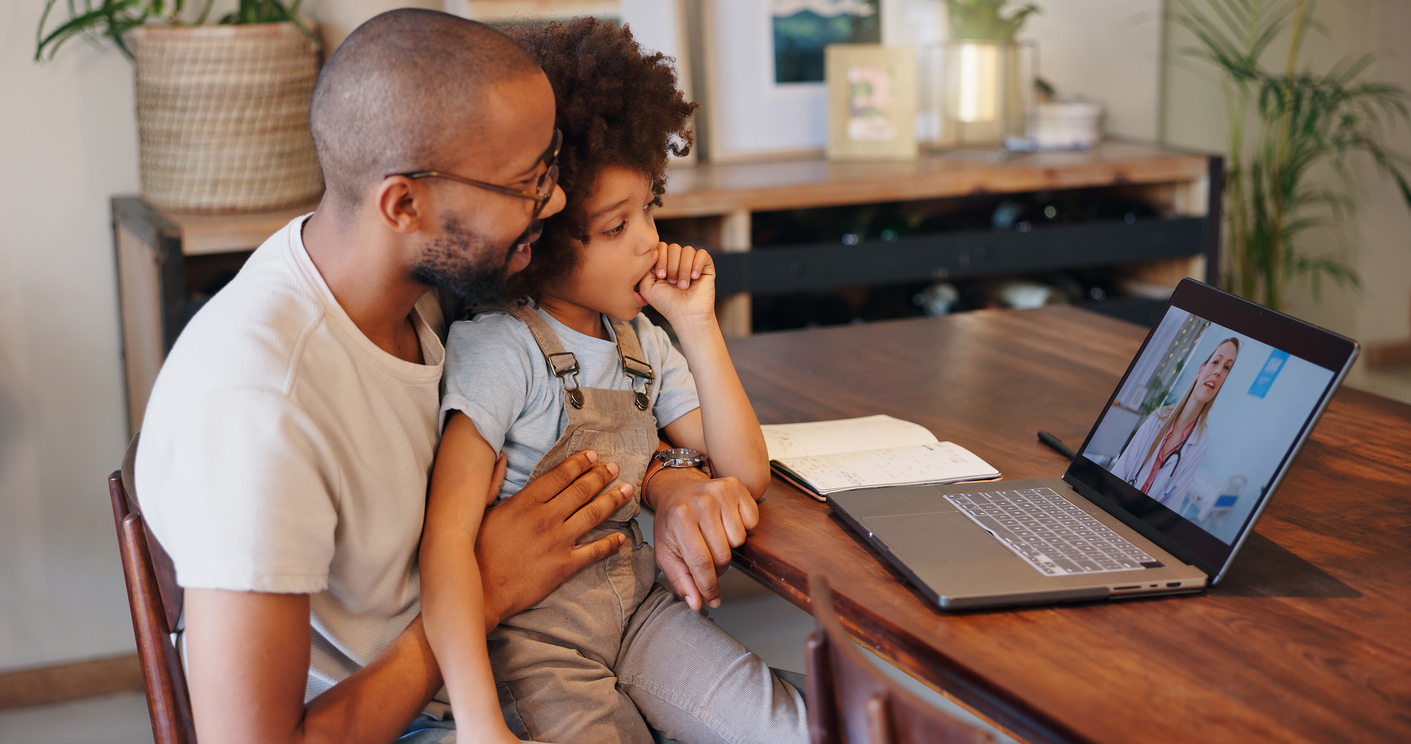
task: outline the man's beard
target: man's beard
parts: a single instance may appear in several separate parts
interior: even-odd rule
[[[441,287],[473,306],[486,306],[500,304],[505,300],[509,275],[506,268],[517,247],[538,237],[540,225],[537,220],[512,242],[500,259],[496,260],[497,249],[486,239],[461,227],[456,218],[448,217],[445,221],[442,235],[434,240],[423,252],[421,258],[411,271],[411,278],[419,283]]]

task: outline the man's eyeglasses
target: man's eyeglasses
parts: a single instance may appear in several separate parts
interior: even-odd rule
[[[432,170],[392,174],[387,177],[400,176],[410,179],[441,178],[520,198],[535,201],[535,207],[532,219],[537,219],[543,208],[552,197],[558,178],[558,170],[557,159],[562,142],[562,132],[556,128],[550,146],[541,157],[541,162],[548,167],[536,182],[534,191],[530,192]]]

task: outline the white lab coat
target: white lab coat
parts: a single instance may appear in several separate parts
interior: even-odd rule
[[[1178,509],[1190,483],[1201,464],[1209,445],[1207,428],[1203,423],[1197,425],[1183,445],[1169,457],[1154,480],[1147,495],[1172,509]],[[1111,468],[1112,474],[1140,489],[1150,475],[1157,458],[1157,452],[1147,455],[1158,432],[1165,420],[1162,415],[1175,415],[1170,406],[1149,414]]]

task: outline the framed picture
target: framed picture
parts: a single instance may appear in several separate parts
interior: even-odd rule
[[[915,129],[917,88],[914,50],[908,47],[889,48],[878,45],[856,45],[834,44],[826,47],[825,63],[829,113],[827,156],[831,159],[913,159],[918,152]]]
[[[697,24],[700,29],[692,56],[697,74],[696,89],[704,106],[696,118],[704,157],[712,162],[735,162],[824,151],[828,142],[828,95],[824,77],[824,49],[831,44],[904,44],[910,3],[906,0],[696,0]]]

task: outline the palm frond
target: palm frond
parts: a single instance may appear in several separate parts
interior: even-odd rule
[[[1333,254],[1311,255],[1302,243],[1317,239],[1308,231],[1344,220],[1355,209],[1354,159],[1366,158],[1393,179],[1404,202],[1411,210],[1411,158],[1387,147],[1386,132],[1411,124],[1411,97],[1401,87],[1365,79],[1375,59],[1372,55],[1348,56],[1321,73],[1298,68],[1303,33],[1326,30],[1313,16],[1316,0],[1171,0],[1168,17],[1194,35],[1198,45],[1181,51],[1183,57],[1211,63],[1222,77],[1230,137],[1225,192],[1226,281],[1233,290],[1277,308],[1287,283],[1305,276],[1317,287],[1324,276],[1343,286],[1361,286],[1355,270]],[[1260,59],[1288,33],[1293,39],[1285,68],[1276,72],[1265,67]],[[1341,187],[1311,185],[1323,166],[1337,174]]]

